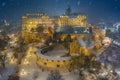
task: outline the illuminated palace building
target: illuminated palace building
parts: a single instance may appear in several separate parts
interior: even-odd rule
[[[32,28],[36,28],[38,24],[40,24],[47,27],[54,27],[56,24],[58,27],[73,26],[86,26],[86,16],[82,15],[72,16],[63,15],[56,18],[51,18],[48,16],[44,14],[26,14],[26,15],[22,17],[22,24],[23,28],[29,29],[30,30]]]
[[[64,15],[57,17],[50,18],[50,17],[44,14],[26,14],[26,15],[22,17],[22,28],[24,38],[26,35],[26,37],[30,35],[27,35],[28,32],[30,34],[32,30],[34,30],[39,26],[37,25],[41,25],[47,29],[49,27],[54,28],[55,27],[59,27],[74,26],[84,26],[85,28],[86,24],[86,16],[83,15],[71,16]],[[48,30],[44,31],[47,32],[47,31]],[[33,36],[33,33],[32,34]]]
[[[52,18],[45,14],[26,14],[26,15],[22,17],[22,32],[25,43],[27,44],[35,42],[40,42],[44,43],[43,48],[38,49],[36,53],[37,57],[37,63],[42,69],[46,70],[53,69],[57,69],[61,71],[65,71],[68,69],[68,65],[70,67],[76,60],[77,59],[80,57],[82,63],[84,62],[83,55],[85,56],[89,56],[92,52],[92,54],[97,53],[97,49],[98,50],[102,47],[102,43],[101,43],[105,36],[105,32],[104,30],[100,30],[97,26],[89,25],[87,25],[86,17],[85,15],[75,14],[70,14],[70,10],[69,7],[67,11],[64,15],[56,17],[52,17]],[[83,56],[80,56],[81,55]]]

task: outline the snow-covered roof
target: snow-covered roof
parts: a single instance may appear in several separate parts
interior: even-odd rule
[[[56,57],[48,56],[44,55],[41,53],[42,49],[40,49],[37,51],[37,55],[45,59],[52,60],[71,60],[72,57]]]

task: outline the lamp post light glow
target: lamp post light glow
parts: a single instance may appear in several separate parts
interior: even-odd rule
[[[30,62],[26,61],[22,64],[30,64],[28,63]]]
[[[28,72],[23,69],[21,69],[20,74],[20,76],[24,76],[28,74]]]
[[[10,58],[10,63],[13,64],[17,61],[15,60],[17,59],[13,58],[11,60]]]
[[[30,52],[27,56],[27,57],[31,57],[31,56]]]
[[[23,63],[24,64],[29,64],[29,62],[26,58]]]

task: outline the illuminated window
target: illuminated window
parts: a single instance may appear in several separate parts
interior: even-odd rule
[[[44,64],[45,65],[47,65],[46,61]]]
[[[62,61],[65,62],[65,60]]]
[[[60,67],[60,65],[57,65],[57,67]]]

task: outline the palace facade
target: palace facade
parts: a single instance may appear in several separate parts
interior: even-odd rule
[[[22,33],[23,37],[25,40],[25,42],[28,42],[30,40],[32,42],[40,40],[39,36],[38,35],[36,30],[38,27],[38,25],[42,25],[40,26],[44,27],[45,31],[43,32],[48,33],[49,33],[48,29],[49,27],[53,29],[56,27],[63,27],[70,26],[72,27],[77,26],[82,27],[80,26],[85,27],[86,27],[87,22],[86,20],[86,16],[84,15],[75,15],[77,16],[73,15],[68,15],[70,16],[64,15],[56,17],[50,17],[47,15],[42,13],[40,14],[26,14],[26,15],[22,17]]]

